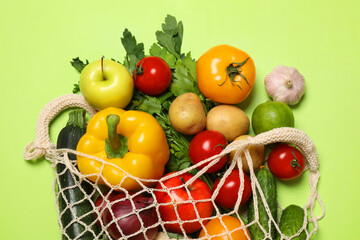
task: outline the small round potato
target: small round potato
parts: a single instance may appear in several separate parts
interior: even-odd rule
[[[263,145],[254,145],[249,147],[248,147],[251,158],[252,159],[253,167],[254,170],[258,169],[264,162],[265,154],[265,146]],[[245,157],[245,153],[243,152],[242,151],[241,155],[243,167],[243,171],[249,173],[250,171],[250,169],[247,161]],[[241,140],[245,140],[248,138],[252,138],[252,136],[248,135],[243,135],[238,137],[233,141]],[[230,153],[230,158],[232,162],[234,157],[236,150]]]
[[[240,108],[233,105],[218,105],[210,110],[207,115],[206,130],[214,130],[222,133],[226,138],[229,143],[239,136],[247,133],[249,129],[250,122],[248,116]]]
[[[200,99],[196,94],[192,93],[184,93],[175,99],[170,106],[169,111],[169,118],[170,122],[175,129],[179,132],[186,135],[194,135],[198,133],[204,129],[206,124],[206,114]]]

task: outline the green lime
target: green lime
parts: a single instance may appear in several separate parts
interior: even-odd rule
[[[294,127],[294,116],[292,111],[290,107],[286,104],[282,102],[276,101],[268,101],[261,104],[256,107],[252,115],[252,127],[255,134],[257,134],[271,130],[275,128],[284,127]]]

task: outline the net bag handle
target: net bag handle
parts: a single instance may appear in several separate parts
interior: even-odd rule
[[[34,160],[44,156],[46,159],[50,159],[54,155],[54,151],[56,148],[55,144],[51,142],[49,131],[50,122],[61,112],[69,108],[76,107],[81,108],[87,111],[91,117],[96,113],[96,110],[91,107],[87,102],[84,97],[76,94],[67,94],[58,97],[52,100],[43,107],[38,117],[36,125],[35,136],[35,140],[27,144],[24,149],[23,156],[25,160]]]

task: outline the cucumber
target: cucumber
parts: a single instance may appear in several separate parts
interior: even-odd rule
[[[263,192],[273,218],[277,221],[277,214],[278,210],[277,199],[277,189],[275,180],[268,168],[260,168],[255,174],[258,181]],[[262,227],[269,233],[269,227],[268,220],[269,222],[269,217],[266,211],[259,192],[257,191],[258,206],[259,216],[259,221]],[[257,223],[251,225],[248,229],[250,233],[252,240],[257,240],[268,239],[270,238],[265,238],[265,235]],[[248,218],[248,223],[252,222],[255,218],[254,202],[253,198],[249,201]],[[271,233],[271,238],[275,239],[277,235],[277,230],[272,222],[270,231]]]
[[[56,170],[59,176],[59,187],[66,190],[63,190],[63,194],[60,194],[58,200],[59,212],[62,213],[60,218],[62,225],[70,239],[89,240],[95,239],[93,233],[85,229],[84,225],[92,225],[92,229],[96,234],[100,231],[95,223],[94,215],[89,212],[93,211],[93,206],[89,200],[83,200],[85,196],[82,190],[78,187],[74,187],[76,183],[79,179],[71,174],[70,170],[66,168],[64,164],[58,163],[56,167]],[[57,141],[57,149],[66,148],[75,150],[80,139],[86,133],[85,111],[80,109],[75,109],[69,113],[69,119],[66,126],[59,133]],[[93,192],[92,186],[86,182],[82,182],[81,185],[82,189],[87,193]],[[70,225],[69,224],[77,217],[81,219],[81,223],[75,222]],[[76,155],[72,154],[69,154],[69,159],[76,160]],[[61,239],[66,240],[69,239],[63,234]],[[69,204],[67,206],[66,199]]]
[[[280,221],[279,227],[282,233],[286,236],[292,236],[296,234],[301,228],[303,226],[304,216],[304,210],[300,207],[296,205],[288,205],[290,206],[286,207],[282,213]],[[293,240],[305,240],[307,236],[305,231],[302,231],[300,235],[294,238],[291,239]],[[280,240],[280,236],[276,239]]]

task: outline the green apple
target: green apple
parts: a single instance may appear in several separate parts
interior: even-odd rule
[[[121,64],[114,61],[101,58],[101,59],[87,65],[81,72],[79,83],[80,91],[90,105],[96,109],[99,110],[109,107],[125,108],[130,102],[133,96],[134,84],[133,79],[129,71]]]

